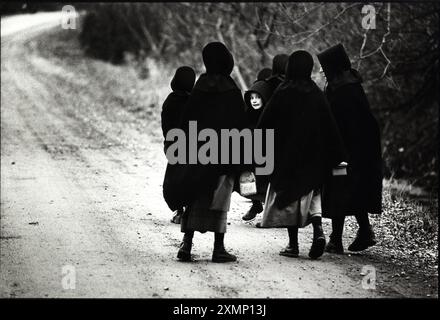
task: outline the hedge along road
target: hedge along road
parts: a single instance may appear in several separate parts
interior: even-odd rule
[[[51,40],[54,34],[62,32],[55,13],[31,15],[34,23],[28,26],[30,14],[2,19],[1,76],[1,274],[0,292],[2,297],[183,297],[255,298],[354,297],[409,296],[418,294],[383,280],[390,271],[384,263],[370,260],[363,256],[334,256],[326,254],[318,261],[310,261],[307,256],[312,236],[311,227],[300,232],[300,257],[295,259],[279,256],[278,251],[286,245],[287,235],[284,229],[263,230],[242,222],[241,216],[249,207],[249,202],[234,193],[225,244],[238,258],[238,262],[230,264],[215,264],[210,261],[214,234],[196,234],[193,249],[197,263],[180,263],[175,258],[181,238],[180,226],[170,223],[171,213],[162,199],[161,185],[166,162],[161,142],[150,130],[139,130],[137,124],[150,119],[136,119],[136,115],[120,107],[112,92],[125,84],[115,82],[113,91],[100,85],[108,64],[84,58],[76,42],[66,43],[64,49],[75,52],[77,61],[50,58],[41,54],[41,43]],[[362,285],[364,265],[375,265],[377,275],[376,290],[365,290]],[[329,224],[326,220],[325,229],[329,233]]]

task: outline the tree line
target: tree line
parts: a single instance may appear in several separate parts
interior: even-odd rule
[[[438,179],[437,164],[438,89],[439,33],[439,4],[427,3],[375,3],[375,29],[363,29],[362,20],[365,15],[362,11],[364,4],[358,3],[109,3],[86,5],[87,13],[82,22],[80,41],[86,53],[91,56],[115,63],[123,63],[127,53],[133,55],[137,61],[142,62],[148,57],[164,61],[171,66],[190,65],[198,72],[202,72],[201,48],[208,42],[218,40],[224,42],[233,53],[237,67],[232,74],[243,89],[253,82],[258,71],[264,67],[270,67],[272,57],[280,52],[288,54],[299,49],[304,49],[315,54],[336,43],[343,43],[351,58],[353,67],[358,69],[364,80],[364,85],[375,115],[380,122],[386,176],[407,179],[432,191],[437,190]],[[319,72],[319,63],[315,64],[314,75],[318,83],[324,87],[326,81]]]

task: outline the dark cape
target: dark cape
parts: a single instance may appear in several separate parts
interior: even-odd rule
[[[185,190],[184,201],[186,205],[190,204],[194,199],[202,194],[212,194],[220,176],[226,174],[238,174],[242,165],[224,164],[220,164],[222,155],[220,146],[221,129],[236,129],[241,130],[246,127],[246,121],[244,111],[244,102],[240,90],[231,77],[217,74],[213,75],[207,74],[202,74],[196,83],[188,101],[186,109],[183,118],[183,128],[188,137],[189,129],[189,121],[197,121],[197,133],[206,128],[212,129],[217,132],[218,140],[218,158],[219,164],[187,164],[185,169],[186,173],[182,185],[182,190]],[[229,163],[231,163],[232,155],[229,151]],[[206,142],[198,142],[198,148],[205,143]]]
[[[211,196],[221,175],[230,174],[238,174],[242,169],[242,165],[220,164],[221,158],[221,129],[236,129],[241,130],[246,127],[245,106],[241,92],[234,81],[230,76],[234,64],[232,56],[222,43],[210,43],[203,49],[203,59],[207,72],[199,77],[191,93],[185,108],[182,124],[182,128],[185,132],[187,137],[189,136],[189,121],[197,121],[197,133],[206,128],[215,130],[218,136],[218,158],[219,164],[186,164],[180,174],[180,192],[178,201],[185,206],[190,205],[195,199],[204,195]],[[230,145],[229,159],[231,164],[232,154]],[[198,148],[205,143],[199,141]]]
[[[320,188],[333,167],[337,166],[345,157],[342,142],[335,122],[324,94],[310,78],[310,74],[313,66],[313,58],[302,51],[297,58],[294,52],[291,57],[295,63],[289,61],[290,71],[287,75],[288,80],[281,85],[274,94],[265,109],[258,124],[258,128],[275,128],[275,149],[274,170],[268,179],[277,194],[275,201],[276,206],[281,209],[311,192]],[[301,60],[304,55],[310,67],[305,70],[300,69],[305,67]]]
[[[338,216],[352,215],[362,212],[380,214],[382,209],[382,160],[380,130],[378,123],[371,111],[369,103],[361,84],[362,79],[358,72],[351,68],[350,60],[342,44],[338,44],[317,55],[328,82],[326,89],[326,95],[339,128],[347,153],[348,166],[346,179],[329,177],[324,187],[322,200],[323,216],[331,218]],[[338,203],[337,210],[331,210],[335,207],[330,203]],[[339,191],[334,186],[340,187]]]
[[[342,213],[323,210],[323,217],[332,217],[336,215],[353,215],[364,211],[375,214],[380,214],[382,210],[382,178],[383,180],[380,130],[377,121],[371,111],[369,103],[361,84],[361,80],[356,71],[352,70],[345,73],[327,86],[326,94],[338,126],[348,154],[347,162],[348,180],[345,189],[347,193],[347,204]],[[327,195],[323,194],[323,207],[327,207],[326,201]]]
[[[171,141],[166,141],[166,136],[169,130],[181,127],[182,119],[186,104],[188,100],[190,91],[192,90],[195,80],[195,74],[192,68],[184,66],[177,69],[175,74],[171,82],[171,87],[173,91],[167,97],[163,104],[161,114],[161,124],[164,141],[164,153],[173,142]],[[176,195],[179,192],[177,184],[178,180],[178,176],[182,168],[181,165],[177,164],[173,165],[167,164],[163,184],[163,192],[164,200],[172,211],[174,211],[181,208],[181,204],[176,199]]]
[[[172,141],[166,141],[166,136],[169,130],[175,128],[179,128],[181,123],[185,105],[189,97],[189,93],[185,91],[172,91],[168,96],[164,102],[162,107],[161,118],[161,123],[162,131],[164,139],[164,150],[165,152],[171,143],[172,145]]]

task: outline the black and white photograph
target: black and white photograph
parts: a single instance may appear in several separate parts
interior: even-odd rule
[[[284,299],[413,299],[438,300],[438,186],[439,32],[440,2],[130,2],[1,2],[1,151],[0,296],[3,300],[26,299],[129,299],[172,300],[165,315],[202,319],[214,314],[274,319],[264,301]],[[214,308],[194,305],[195,300],[226,299]]]

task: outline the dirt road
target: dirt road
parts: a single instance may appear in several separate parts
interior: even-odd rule
[[[2,20],[1,75],[1,269],[0,297],[225,297],[229,298],[380,297],[425,296],[424,287],[417,277],[398,283],[388,277],[396,268],[369,256],[357,255],[334,256],[326,254],[318,261],[310,261],[307,256],[311,241],[311,228],[300,232],[300,258],[294,259],[279,256],[278,252],[287,242],[286,230],[262,230],[241,221],[241,216],[249,206],[247,201],[234,193],[225,245],[239,257],[238,262],[230,264],[215,264],[210,262],[213,234],[196,234],[194,249],[196,263],[181,263],[176,260],[177,249],[181,239],[180,226],[169,223],[171,213],[162,199],[161,186],[166,160],[157,134],[158,124],[148,124],[148,120],[157,119],[150,111],[140,117],[135,107],[121,107],[119,93],[127,88],[123,76],[109,79],[109,74],[123,74],[123,67],[117,67],[83,58],[76,42],[63,44],[48,52],[45,43],[52,41],[60,29],[53,14],[34,14],[35,24],[25,25],[30,16],[20,16]],[[363,289],[361,270],[366,265],[374,265],[376,272],[376,290]],[[71,279],[72,289],[66,288],[66,279]],[[60,59],[66,51],[70,57]]]

